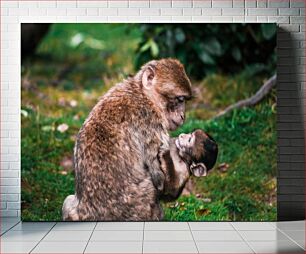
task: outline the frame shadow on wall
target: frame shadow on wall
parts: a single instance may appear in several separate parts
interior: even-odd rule
[[[304,146],[305,142],[304,113],[304,89],[303,85],[305,76],[299,69],[301,60],[297,50],[303,50],[302,48],[297,49],[297,45],[301,42],[293,38],[290,32],[278,26],[277,41],[277,54],[278,58],[277,71],[278,78],[277,87],[277,95],[278,99],[277,108],[278,115],[277,124],[278,158],[277,205],[277,213],[279,221],[288,220],[305,220],[305,160],[304,156],[305,150]]]

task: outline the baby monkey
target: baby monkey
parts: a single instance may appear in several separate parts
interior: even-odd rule
[[[212,137],[200,129],[198,129],[188,134],[181,134],[176,138],[172,138],[170,141],[170,149],[159,154],[160,164],[161,162],[161,168],[166,176],[164,193],[161,198],[167,201],[176,199],[181,193],[187,181],[192,174],[197,177],[206,176],[209,170],[213,168],[217,159],[218,151],[218,145]]]

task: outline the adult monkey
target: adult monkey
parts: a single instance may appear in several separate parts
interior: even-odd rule
[[[174,129],[183,124],[185,117],[185,101],[191,98],[191,84],[186,74],[183,66],[178,60],[172,59],[152,60],[144,65],[136,75],[116,85],[102,97],[93,109],[78,134],[74,155],[74,161],[76,185],[76,195],[67,196],[63,206],[63,220],[116,220],[127,221],[160,220],[163,216],[159,201],[159,194],[163,191],[165,177],[158,161],[158,152],[169,149],[169,137],[167,132]]]

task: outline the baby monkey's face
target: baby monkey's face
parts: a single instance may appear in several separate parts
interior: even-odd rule
[[[206,176],[209,170],[212,169],[216,161],[218,152],[218,147],[214,139],[202,130],[199,129],[189,134],[180,134],[178,138],[175,141],[176,146],[179,151],[179,156],[187,163],[190,168],[191,173],[196,176]]]
[[[180,134],[178,138],[176,140],[176,145],[179,150],[183,152],[185,152],[189,149],[192,149],[195,143],[195,138],[194,131],[193,133],[185,134],[184,133]]]

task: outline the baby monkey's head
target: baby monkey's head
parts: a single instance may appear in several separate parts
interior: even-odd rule
[[[202,176],[206,176],[209,170],[213,168],[217,159],[218,151],[218,146],[214,139],[209,135],[202,130],[198,129],[193,132],[188,134],[180,134],[178,138],[174,141],[179,152],[179,155],[184,162],[188,165],[190,170],[192,174],[198,177]]]

